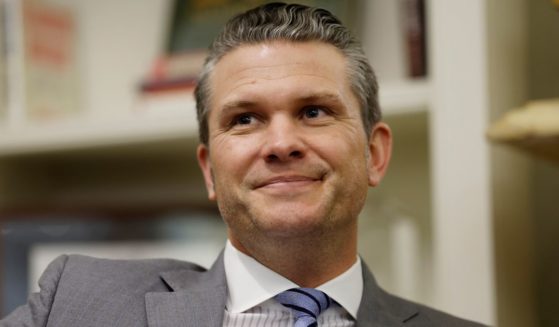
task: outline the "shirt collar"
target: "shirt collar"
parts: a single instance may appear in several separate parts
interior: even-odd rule
[[[241,313],[273,297],[277,294],[291,288],[299,287],[299,286],[236,249],[228,240],[224,252],[224,262],[226,278],[228,289],[227,308],[230,313]],[[338,303],[356,319],[363,291],[363,281],[360,258],[358,256],[356,262],[345,272],[333,279],[316,288],[323,291]]]

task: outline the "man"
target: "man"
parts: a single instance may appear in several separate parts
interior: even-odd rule
[[[210,198],[216,201],[228,229],[228,242],[224,251],[209,271],[188,263],[169,260],[115,261],[76,256],[62,256],[51,264],[40,279],[41,292],[31,296],[29,302],[2,321],[1,326],[312,326],[471,326],[477,325],[393,296],[380,289],[366,266],[357,255],[357,217],[364,204],[368,186],[377,186],[386,172],[391,152],[391,131],[380,119],[375,76],[358,43],[341,23],[325,10],[276,3],[259,7],[233,18],[213,43],[196,92],[201,144],[196,151]]]

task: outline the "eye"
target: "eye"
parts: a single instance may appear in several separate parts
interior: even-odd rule
[[[304,107],[303,114],[305,118],[316,118],[320,117],[326,113],[324,109],[320,107],[314,106],[310,106],[305,108]]]
[[[248,113],[244,113],[235,117],[233,121],[233,125],[247,125],[251,124],[254,120],[255,118],[252,114]]]

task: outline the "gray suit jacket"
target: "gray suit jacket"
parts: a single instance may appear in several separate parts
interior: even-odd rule
[[[192,263],[164,259],[135,261],[98,259],[84,256],[60,256],[48,266],[39,281],[41,291],[31,295],[27,304],[20,307],[0,322],[0,327],[25,326],[71,327],[108,326],[195,327],[222,326],[227,291],[222,254],[210,269],[206,270]],[[358,314],[357,326],[445,326],[481,326],[399,298],[385,292],[376,283],[368,268],[363,265],[364,291]]]

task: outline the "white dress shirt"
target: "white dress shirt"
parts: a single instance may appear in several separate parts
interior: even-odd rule
[[[295,288],[299,286],[261,264],[257,261],[236,249],[228,240],[224,254],[224,261],[228,293],[223,325],[227,327],[270,326],[292,326],[293,322],[291,311],[277,302],[273,297],[279,293],[291,288]],[[357,257],[356,263],[339,276],[317,287],[336,302],[318,317],[318,326],[353,326],[356,318],[363,291],[363,282],[360,257]]]

